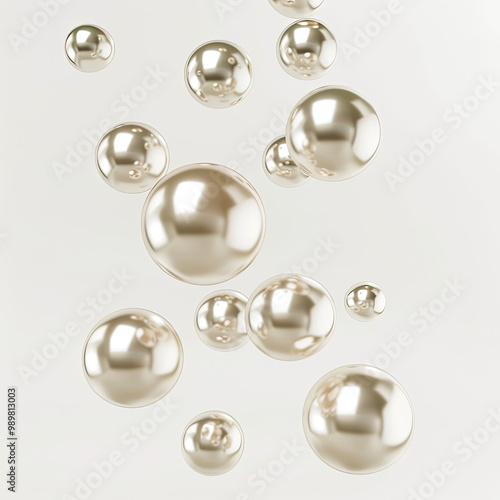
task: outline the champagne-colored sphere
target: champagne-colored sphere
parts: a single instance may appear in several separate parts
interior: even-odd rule
[[[74,67],[84,72],[95,72],[103,69],[109,65],[114,55],[114,42],[110,34],[100,27],[92,25],[83,25],[74,29],[68,36],[65,43],[65,50],[68,59]]]
[[[345,297],[345,307],[350,316],[359,321],[370,321],[376,318],[382,314],[386,306],[386,299],[384,294],[378,285],[372,283],[365,282],[357,284],[350,288]]]
[[[288,17],[294,18],[298,18],[310,16],[314,12],[323,4],[324,0],[269,0],[271,5],[275,8],[276,11]]]

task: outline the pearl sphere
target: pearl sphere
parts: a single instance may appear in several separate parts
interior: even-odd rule
[[[364,283],[359,283],[350,288],[345,297],[345,307],[350,316],[359,321],[369,321],[375,319],[385,310],[386,304],[386,299],[384,294],[378,285],[372,283],[362,282]]]
[[[100,27],[92,25],[83,25],[74,29],[68,36],[65,43],[65,50],[68,59],[74,67],[84,72],[95,72],[103,69],[109,65],[113,58],[114,54],[114,42],[110,34]]]
[[[275,8],[276,11],[288,17],[297,18],[305,17],[310,15],[318,9],[322,5],[324,0],[269,0],[271,5]]]

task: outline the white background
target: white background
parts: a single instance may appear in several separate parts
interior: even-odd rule
[[[357,54],[348,59],[341,47],[332,72],[312,82],[296,81],[281,69],[274,54],[278,35],[292,21],[276,13],[266,0],[223,0],[217,3],[210,0],[70,0],[37,34],[15,49],[11,40],[40,9],[36,1],[3,1],[1,49],[3,63],[0,201],[1,313],[3,387],[19,386],[19,456],[18,499],[76,498],[75,485],[117,449],[125,460],[90,498],[112,500],[131,498],[190,500],[297,499],[389,500],[408,499],[412,488],[439,500],[498,499],[500,433],[478,431],[500,403],[498,254],[500,88],[458,124],[447,111],[473,95],[481,77],[500,81],[498,19],[500,8],[495,0],[401,0],[399,13]],[[200,342],[193,328],[193,313],[201,298],[220,287],[195,287],[177,281],[162,272],[149,257],[141,240],[140,217],[145,195],[126,195],[109,188],[97,174],[92,152],[59,180],[54,171],[54,162],[64,163],[68,147],[75,148],[106,117],[112,125],[133,120],[150,124],[164,135],[171,151],[171,169],[194,162],[214,162],[236,167],[257,187],[266,208],[268,225],[264,247],[252,267],[224,286],[249,295],[260,282],[298,265],[329,289],[336,303],[338,319],[333,339],[320,353],[302,362],[284,363],[268,358],[250,344],[233,353],[217,353]],[[326,467],[306,445],[301,423],[302,404],[310,388],[325,373],[341,365],[375,360],[404,384],[417,414],[415,436],[405,456],[391,468],[373,475],[351,476]],[[351,87],[364,94],[380,114],[384,138],[376,159],[362,175],[342,183],[311,182],[289,191],[272,184],[261,170],[262,151],[274,134],[268,127],[285,124],[274,116],[290,109],[306,93],[327,83]],[[133,453],[121,441],[123,434],[151,418],[154,407],[132,410],[112,406],[95,395],[82,376],[81,353],[85,338],[99,318],[125,307],[144,307],[165,316],[177,329],[185,349],[185,368],[169,399],[176,409]],[[247,50],[256,68],[252,92],[233,109],[215,110],[201,106],[188,94],[183,81],[183,66],[194,47],[213,39],[228,39]],[[196,475],[181,458],[180,432],[194,415],[212,408],[227,411],[239,421],[246,435],[246,450],[238,466],[222,477]],[[65,60],[64,39],[75,26],[87,23],[99,24],[114,36],[116,57],[104,72],[81,74]],[[354,44],[356,33],[388,5],[386,0],[327,0],[316,16],[330,27],[340,44]],[[388,310],[373,323],[357,323],[343,310],[343,295],[351,285],[366,279],[380,284],[388,298]],[[392,191],[386,179],[387,172],[397,172],[400,154],[406,157],[437,128],[443,128],[447,138],[426,161]],[[23,381],[19,373],[20,365],[31,369],[33,350],[40,352],[68,322],[76,322],[81,332],[44,368]],[[93,318],[83,315],[80,305],[106,288],[114,270],[124,270],[135,279]],[[116,100],[139,84],[151,65],[170,73],[135,109],[117,108]],[[455,463],[455,472],[434,492],[422,483],[447,460]],[[295,461],[281,468],[276,462],[287,441],[303,447]],[[448,279],[465,287],[450,305],[438,301]],[[319,238],[337,243],[328,260],[313,261]],[[256,487],[253,474],[268,467],[280,473],[265,487]],[[469,456],[459,441],[475,432],[484,443]],[[419,310],[433,302],[435,320],[416,323]],[[414,341],[399,351],[391,343],[405,330]],[[380,354],[391,344],[395,360]],[[5,434],[5,413],[2,409],[0,436]],[[6,448],[2,445],[1,464],[6,470]],[[251,137],[259,137],[257,147],[248,145]]]

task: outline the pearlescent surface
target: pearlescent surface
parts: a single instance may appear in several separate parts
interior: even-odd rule
[[[83,25],[74,29],[68,36],[65,43],[65,50],[68,59],[74,67],[84,72],[94,72],[102,70],[109,65],[113,58],[114,54],[114,42],[110,34],[100,27],[92,25]]]

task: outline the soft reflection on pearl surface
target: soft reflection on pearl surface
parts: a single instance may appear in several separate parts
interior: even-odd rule
[[[272,6],[280,13],[286,16],[294,18],[299,18],[308,16],[311,14],[322,5],[324,0],[269,0]]]
[[[397,381],[389,374],[377,368],[365,365],[352,365],[335,369],[320,379],[312,388],[305,402],[303,416],[304,431],[309,444],[315,453],[328,465],[343,472],[361,474],[377,472],[391,465],[399,459],[409,445],[413,431],[414,423],[413,411],[407,394]]]
[[[331,32],[321,23],[315,20],[300,20],[287,27],[278,40],[277,50],[278,60],[283,69],[292,76],[301,79],[314,79],[323,76],[332,66],[336,58],[337,50],[337,44],[335,39]]]
[[[74,29],[68,36],[66,40],[65,47],[67,57],[74,67],[85,72],[95,72],[103,69],[110,64],[114,54],[114,43],[110,34],[100,27],[92,25],[83,25]]]
[[[213,108],[226,108],[234,105],[241,101],[248,93],[253,83],[253,67],[249,57],[244,50],[232,43],[223,41],[213,41],[198,47],[189,57],[185,71],[185,78],[189,91],[198,102]]]
[[[168,169],[169,155],[167,144],[161,135],[152,127],[138,123],[126,123],[117,126],[105,133],[97,146],[96,159],[98,170],[106,182],[112,187],[122,192],[129,193],[138,193],[150,190]]]
[[[287,123],[286,138],[291,158],[313,177],[327,181],[338,181],[350,178],[362,172],[367,166],[379,147],[381,132],[378,116],[372,106],[365,100],[355,93],[346,89],[334,87],[322,87],[305,96],[294,108]]]
[[[201,413],[190,422],[184,432],[182,439],[182,450],[184,458],[190,467],[200,474],[209,475],[221,475],[232,469],[239,461],[242,455],[244,447],[244,437],[242,429],[236,420],[226,413],[218,411]]]
[[[264,353],[276,359],[287,361],[304,359],[316,353],[324,347],[331,338],[335,322],[335,310],[333,301],[327,290],[315,280],[305,276],[294,274],[287,274],[268,279],[257,288],[249,299],[246,311],[246,318],[248,334],[253,343]]]
[[[174,170],[157,183],[150,193],[145,203],[142,220],[144,241],[151,256],[163,270],[179,280],[192,284],[207,285],[219,283],[235,277],[248,267],[256,257],[262,245],[265,231],[265,216],[261,200],[252,185],[241,175],[229,168],[212,164],[193,164]]]
[[[347,293],[345,299],[345,307],[350,316],[360,321],[369,321],[375,319],[385,310],[386,304],[386,299],[384,294],[378,285],[364,282],[353,286]]]
[[[305,183],[309,178],[293,161],[290,157],[285,137],[283,135],[271,143],[265,150],[263,160],[264,171],[271,181],[282,187],[296,187]]]
[[[143,309],[126,309],[114,313],[104,318],[91,332],[85,344],[83,356],[84,372],[87,380],[93,390],[106,401],[123,407],[139,407],[151,404],[167,395],[175,385],[180,375],[183,363],[183,351],[181,343],[173,327],[163,318],[157,314]]]
[[[230,290],[221,290],[212,293],[203,299],[201,303],[198,307],[195,314],[195,324],[197,332],[201,340],[208,346],[216,350],[223,351],[230,351],[240,348],[248,342],[248,336],[246,332],[245,317],[245,309],[247,302],[247,298],[238,292]]]

